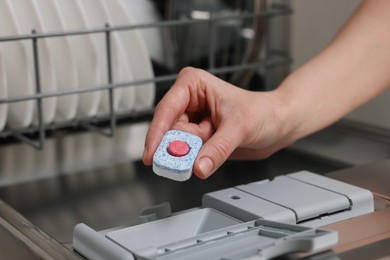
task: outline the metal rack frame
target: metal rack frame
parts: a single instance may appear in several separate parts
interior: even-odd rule
[[[261,17],[268,19],[278,16],[285,16],[290,15],[292,11],[289,6],[281,4],[275,4],[268,9],[260,12],[246,13],[228,16],[211,18],[206,20],[197,20],[193,19],[183,20],[171,20],[145,24],[112,26],[108,24],[102,27],[82,30],[75,30],[63,32],[37,33],[34,29],[31,34],[25,35],[15,35],[0,37],[0,42],[30,40],[32,45],[35,79],[35,84],[36,92],[34,95],[10,97],[6,99],[0,99],[0,104],[19,102],[31,100],[35,100],[38,113],[38,125],[25,128],[15,129],[6,129],[0,133],[0,139],[15,138],[32,146],[37,149],[43,149],[47,130],[65,129],[70,127],[75,128],[79,127],[85,129],[110,137],[114,136],[118,119],[125,119],[129,122],[136,122],[149,120],[153,113],[153,109],[122,114],[118,114],[114,111],[113,100],[113,90],[117,88],[132,87],[147,83],[159,83],[172,81],[176,78],[177,74],[172,74],[154,77],[154,78],[135,81],[119,82],[113,82],[113,74],[110,37],[112,32],[141,29],[181,26],[196,24],[207,23],[209,28],[209,35],[208,66],[207,70],[215,75],[248,69],[263,68],[268,69],[275,66],[288,65],[292,62],[289,53],[278,50],[272,50],[265,40],[265,50],[267,54],[265,58],[251,63],[230,66],[218,67],[215,66],[215,52],[216,40],[214,36],[217,23],[225,20],[240,19],[252,19]],[[41,92],[40,65],[38,46],[38,41],[43,38],[72,36],[97,33],[104,33],[107,58],[106,62],[108,79],[107,84],[95,86],[85,86],[47,92]],[[68,121],[45,124],[43,120],[43,111],[42,100],[46,98],[85,93],[95,91],[108,91],[109,103],[110,110],[108,116],[98,116],[91,118],[76,119]]]

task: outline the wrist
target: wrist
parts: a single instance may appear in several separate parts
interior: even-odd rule
[[[280,87],[270,92],[269,93],[273,101],[275,113],[275,119],[278,126],[280,138],[284,141],[285,145],[288,145],[307,135],[302,127],[302,122],[302,111],[300,111],[300,104],[298,99],[294,98],[293,94],[290,90],[292,89],[294,84],[292,80],[287,80],[282,83]]]

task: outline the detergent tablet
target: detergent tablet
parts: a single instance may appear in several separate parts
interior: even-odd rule
[[[193,163],[202,145],[202,141],[200,137],[192,134],[176,130],[171,130],[166,132],[153,157],[153,170],[157,175],[178,181],[184,181],[190,178],[192,174]]]

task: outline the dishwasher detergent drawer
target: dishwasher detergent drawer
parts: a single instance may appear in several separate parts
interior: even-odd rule
[[[83,223],[76,225],[73,234],[73,248],[88,259],[203,259],[267,259],[294,252],[309,252],[323,250],[337,244],[337,232],[319,229],[320,226],[368,213],[373,211],[373,197],[370,191],[309,172],[301,171],[273,179],[251,183],[204,194],[202,207],[171,214],[166,204],[143,210],[148,214],[139,216],[143,223],[128,227],[121,227],[97,232]]]

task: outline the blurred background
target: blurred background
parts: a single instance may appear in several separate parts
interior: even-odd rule
[[[113,76],[118,68],[130,67],[119,80],[96,81],[97,87],[83,90],[94,92],[106,92],[107,99],[110,86],[119,97],[119,90],[134,88],[136,97],[135,103],[140,102],[140,107],[129,107],[121,110],[120,100],[115,106],[116,95],[109,103],[113,109],[80,118],[76,116],[68,120],[34,123],[19,128],[7,123],[0,133],[0,198],[27,219],[62,244],[71,245],[73,226],[82,221],[96,230],[137,223],[139,211],[144,207],[168,201],[172,204],[173,212],[199,206],[203,193],[301,170],[308,170],[322,174],[336,170],[377,161],[390,156],[390,118],[386,113],[390,99],[389,91],[368,104],[347,116],[339,122],[284,149],[268,159],[261,161],[228,162],[210,178],[204,181],[192,177],[188,182],[178,183],[158,177],[141,162],[145,135],[155,106],[171,85],[180,69],[186,66],[193,66],[206,69],[237,86],[255,91],[266,91],[274,89],[291,72],[322,50],[338,31],[361,1],[354,0],[335,1],[305,0],[258,0],[190,1],[114,0],[120,4],[120,14],[126,13],[128,20],[115,20],[119,15],[115,13],[105,20],[101,17],[101,26],[84,23],[84,27],[70,28],[59,32],[79,32],[79,36],[61,35],[70,41],[74,38],[93,34],[92,29],[105,36],[105,23],[112,25],[112,41],[116,36],[123,40],[121,45],[112,43],[113,53],[97,48],[96,57],[106,60],[108,55],[113,54]],[[146,54],[116,63],[120,47],[124,53]],[[64,95],[74,97],[81,95],[76,85],[65,89]],[[94,20],[83,12],[85,22]],[[73,0],[79,8],[83,11],[81,1]],[[0,99],[6,105],[8,96],[2,95]],[[10,34],[5,32],[0,35],[4,41]],[[101,5],[104,10],[109,1],[102,1]],[[122,39],[131,39],[139,45],[135,45]],[[0,42],[0,47],[6,48],[6,41]],[[49,35],[52,31],[41,31]],[[103,63],[102,72],[107,69]],[[100,40],[93,37],[92,42]]]

